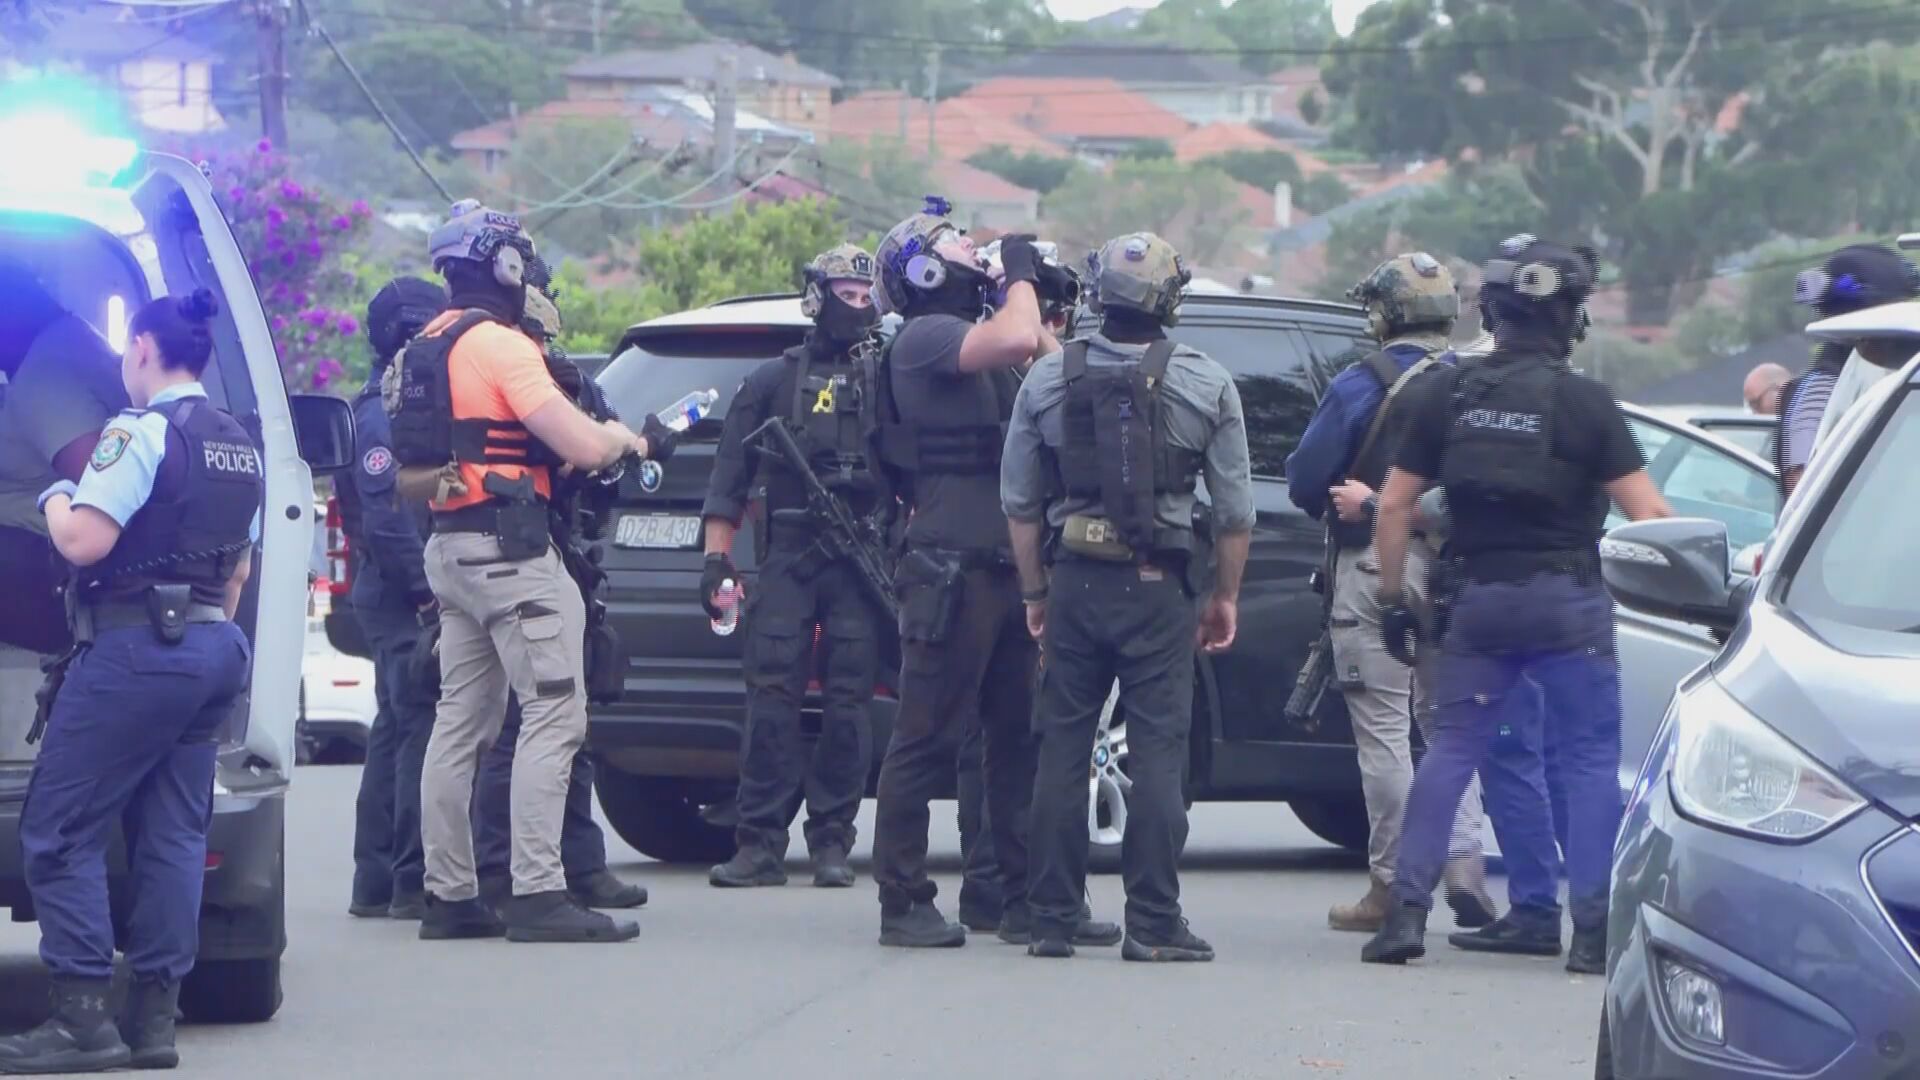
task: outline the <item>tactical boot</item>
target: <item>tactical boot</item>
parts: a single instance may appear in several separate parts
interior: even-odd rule
[[[171,1069],[177,1067],[179,1059],[175,1041],[179,985],[135,979],[129,986],[119,1025],[122,1038],[131,1049],[131,1066],[138,1069]]]
[[[822,888],[849,888],[855,883],[855,873],[848,864],[848,855],[845,849],[837,845],[826,845],[812,853],[814,886]]]
[[[1483,855],[1475,855],[1450,858],[1446,867],[1443,884],[1446,901],[1454,913],[1457,927],[1469,930],[1485,927],[1495,921],[1497,908],[1486,887],[1485,864]]]
[[[631,909],[645,906],[649,898],[647,890],[640,886],[624,882],[607,870],[603,869],[568,883],[568,890],[580,906],[595,909]]]
[[[1075,946],[1063,937],[1053,936],[1049,934],[1034,938],[1027,944],[1027,954],[1032,957],[1043,958],[1072,958],[1075,954]]]
[[[423,891],[411,893],[397,893],[389,907],[388,917],[394,920],[405,921],[419,921],[423,919],[427,908],[426,893]]]
[[[1515,955],[1558,956],[1562,950],[1559,912],[1516,908],[1487,926],[1472,932],[1450,934],[1448,940],[1455,947],[1469,951]]]
[[[351,917],[364,919],[388,918],[391,901],[383,902],[369,902],[351,901],[348,910]]]
[[[448,901],[429,894],[426,912],[422,920],[418,936],[422,940],[452,940],[497,938],[504,935],[505,927],[493,909],[478,899]]]
[[[52,1015],[37,1028],[0,1040],[0,1074],[57,1074],[99,1072],[128,1065],[132,1054],[115,1026],[108,1004],[112,980],[55,976],[51,987]]]
[[[968,930],[981,933],[996,933],[1003,923],[1006,909],[1004,903],[996,897],[982,896],[977,892],[971,893],[963,885],[959,902],[959,920]]]
[[[508,907],[505,918],[507,941],[522,943],[608,943],[629,941],[637,937],[641,930],[636,921],[618,920],[580,906],[564,889],[514,897]]]
[[[729,861],[711,868],[709,875],[710,885],[719,888],[744,888],[770,886],[784,886],[787,882],[787,875],[781,860],[765,849],[741,847]]]
[[[1336,905],[1328,911],[1328,925],[1332,930],[1348,932],[1378,932],[1385,920],[1392,901],[1388,886],[1377,878],[1371,878],[1368,892],[1356,903],[1345,905]]]
[[[1578,974],[1604,975],[1606,971],[1607,953],[1607,928],[1602,924],[1588,928],[1575,927],[1567,955],[1566,970]]]
[[[1131,931],[1127,932],[1121,958],[1127,961],[1142,962],[1211,962],[1215,955],[1211,944],[1192,933],[1185,919],[1181,919],[1177,929],[1173,933],[1165,935],[1147,934]]]
[[[1390,906],[1383,924],[1373,938],[1362,948],[1361,959],[1366,963],[1403,965],[1409,960],[1421,958],[1425,953],[1424,937],[1428,913],[1426,908],[1410,902],[1399,902]]]
[[[882,912],[880,943],[884,946],[907,948],[955,948],[966,944],[967,930],[958,924],[949,922],[931,901],[915,902],[908,911],[897,913]]]

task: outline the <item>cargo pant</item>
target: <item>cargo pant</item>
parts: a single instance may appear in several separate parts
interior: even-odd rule
[[[1369,823],[1368,865],[1373,878],[1384,886],[1392,883],[1412,779],[1411,730],[1417,720],[1424,740],[1431,738],[1425,674],[1414,672],[1386,653],[1378,603],[1379,563],[1374,547],[1341,550],[1337,557],[1331,618],[1336,682],[1342,686],[1355,741]],[[1482,849],[1483,811],[1479,776],[1472,775],[1454,816],[1448,855],[1452,857],[1480,856]],[[1409,544],[1404,588],[1414,609],[1427,610],[1427,580],[1433,552],[1424,540],[1414,536]]]
[[[469,808],[480,757],[500,735],[511,690],[520,700],[522,720],[510,784],[511,864],[515,896],[560,891],[567,887],[561,853],[561,833],[573,761],[586,736],[587,716],[584,676],[585,603],[553,549],[529,561],[505,562],[495,537],[478,533],[435,533],[426,546],[426,575],[441,606],[440,657],[442,688],[422,777],[422,823],[428,891],[448,902],[474,898],[478,891]]]

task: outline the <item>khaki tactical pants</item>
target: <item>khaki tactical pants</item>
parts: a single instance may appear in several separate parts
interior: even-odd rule
[[[426,573],[441,607],[440,664],[443,684],[422,778],[422,824],[427,889],[444,900],[471,899],[478,894],[469,811],[478,760],[502,730],[510,687],[521,703],[523,718],[515,753],[510,789],[511,866],[515,896],[565,889],[560,837],[572,762],[586,735],[587,718],[584,676],[585,607],[581,593],[553,549],[528,562],[502,562],[497,539],[482,533],[435,534],[426,545]]]
[[[1371,873],[1382,884],[1392,883],[1413,769],[1410,748],[1412,718],[1417,717],[1426,735],[1429,703],[1422,679],[1385,652],[1378,602],[1379,566],[1374,548],[1342,550],[1337,557],[1335,588],[1331,617],[1336,682],[1342,687],[1352,724],[1370,827],[1368,855]],[[1482,849],[1483,812],[1479,779],[1475,774],[1459,806],[1452,831],[1450,856],[1477,855]],[[1411,605],[1424,614],[1427,604],[1427,578],[1433,550],[1416,536],[1410,540],[1405,584]],[[1423,647],[1430,655],[1435,647],[1429,642]]]

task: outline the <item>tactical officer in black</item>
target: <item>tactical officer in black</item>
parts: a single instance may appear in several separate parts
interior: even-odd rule
[[[1552,822],[1545,777],[1544,746],[1553,745],[1566,786],[1568,817],[1566,867],[1576,937],[1567,966],[1577,972],[1603,971],[1610,854],[1620,818],[1620,687],[1612,604],[1600,577],[1598,547],[1611,496],[1634,521],[1671,513],[1645,472],[1642,454],[1608,387],[1569,369],[1570,350],[1584,335],[1598,259],[1590,249],[1565,247],[1522,235],[1508,240],[1484,273],[1481,300],[1497,345],[1488,357],[1417,380],[1389,413],[1389,425],[1404,434],[1380,499],[1377,522],[1383,633],[1389,653],[1411,666],[1419,649],[1434,649],[1429,747],[1412,784],[1387,920],[1361,953],[1364,962],[1397,964],[1424,955],[1425,920],[1446,860],[1453,815],[1471,775],[1479,769],[1508,866],[1510,911],[1488,927],[1449,936],[1452,945],[1473,951],[1558,955],[1563,941]],[[1430,632],[1421,627],[1402,593],[1415,500],[1437,480],[1444,488],[1452,523],[1433,593],[1445,616]],[[1546,708],[1508,708],[1513,693],[1532,694],[1537,684]]]
[[[1245,420],[1236,384],[1223,366],[1166,338],[1190,276],[1172,247],[1152,233],[1135,233],[1109,242],[1095,258],[1091,301],[1102,317],[1101,332],[1078,338],[1036,364],[1020,389],[1009,427],[1001,475],[1002,498],[1019,567],[1028,630],[1045,644],[1036,726],[1042,742],[1032,812],[1031,956],[1071,957],[1082,910],[1087,858],[1088,765],[1100,716],[1117,677],[1131,754],[1133,790],[1121,861],[1127,893],[1125,960],[1208,961],[1213,947],[1188,929],[1180,909],[1176,865],[1187,831],[1183,786],[1191,722],[1196,638],[1212,653],[1230,647],[1236,633],[1238,592],[1255,518]],[[1189,582],[1197,481],[1205,473],[1217,559],[1216,579],[1198,621]]]
[[[390,422],[381,401],[382,379],[400,349],[448,305],[444,288],[422,279],[402,276],[386,284],[368,305],[366,326],[375,357],[369,380],[354,400],[356,463],[349,478],[335,486],[351,560],[353,614],[374,653],[376,710],[356,804],[353,877],[349,911],[354,917],[390,917],[417,920],[425,914],[424,857],[420,827],[420,778],[438,694],[410,677],[414,649],[420,640],[423,618],[430,618],[436,603],[424,569],[425,512],[402,504],[394,491],[398,464],[392,452]]]
[[[878,673],[880,615],[847,562],[822,559],[806,514],[807,492],[801,475],[774,455],[750,455],[748,440],[771,417],[783,418],[819,478],[857,517],[873,513],[883,496],[868,461],[862,368],[854,355],[878,321],[872,302],[874,259],[858,247],[844,244],[816,257],[806,269],[802,309],[815,325],[805,342],[748,374],[728,409],[704,510],[707,559],[699,590],[702,604],[715,619],[722,615],[716,594],[726,582],[743,582],[731,559],[732,544],[753,487],[764,482],[766,516],[757,581],[746,610],[745,673],[749,690],[749,712],[741,760],[736,855],[710,870],[710,883],[718,888],[783,885],[790,824],[803,795],[809,816],[804,827],[817,887],[845,888],[855,881],[848,861],[869,769],[871,735],[868,711]],[[801,705],[815,665],[815,626],[822,651],[820,674],[825,697],[821,734],[810,755],[801,728]]]
[[[1029,236],[1002,241],[1005,294],[998,311],[983,320],[994,285],[971,241],[944,217],[948,207],[938,200],[888,233],[878,252],[879,304],[906,320],[887,350],[875,392],[880,455],[911,511],[904,554],[896,573],[904,657],[900,707],[879,779],[873,862],[882,905],[881,944],[902,947],[953,947],[965,944],[966,928],[948,921],[932,903],[937,891],[925,872],[929,801],[950,777],[964,729],[975,722],[984,727],[983,767],[989,818],[1007,906],[1002,929],[1026,934],[1027,828],[1036,747],[1030,723],[1037,648],[1026,629],[999,492],[999,460],[1020,369],[1058,346],[1044,327],[1035,285],[1046,271]],[[1116,942],[1119,928],[1106,924],[1081,927],[1091,937]]]

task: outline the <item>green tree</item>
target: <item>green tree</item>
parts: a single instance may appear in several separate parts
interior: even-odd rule
[[[1185,48],[1230,51],[1239,47],[1224,25],[1227,8],[1222,0],[1161,0],[1143,16],[1137,35],[1158,43]]]
[[[1137,140],[1122,153],[1122,160],[1141,161],[1172,160],[1175,156],[1175,149],[1169,141],[1159,138]]]
[[[1542,211],[1535,231],[1592,239],[1622,268],[1633,322],[1663,322],[1722,257],[1768,238],[1776,216],[1834,217],[1834,205],[1803,161],[1819,159],[1836,140],[1857,146],[1856,103],[1845,80],[1833,76],[1875,38],[1914,32],[1911,24],[1848,22],[1851,0],[1483,0],[1449,0],[1442,10],[1427,0],[1390,0],[1363,13],[1349,48],[1331,56],[1322,71],[1331,92],[1344,95],[1341,140],[1371,153],[1526,160],[1526,180]],[[1891,92],[1867,104],[1885,114],[1913,112]],[[1782,142],[1768,133],[1798,117],[1804,142]],[[1807,89],[1822,86],[1831,94],[1809,108]],[[1835,107],[1852,104],[1848,124],[1834,124]]]
[[[1080,167],[1077,161],[1068,157],[1054,158],[1031,152],[1017,153],[1002,145],[995,145],[977,152],[966,160],[968,164],[994,174],[1009,182],[1044,195],[1050,193],[1064,183]]]
[[[1349,202],[1353,196],[1351,188],[1334,172],[1320,172],[1304,180],[1294,189],[1293,198],[1296,205],[1307,214],[1316,216],[1325,213]]]
[[[1403,250],[1423,250],[1462,269],[1486,261],[1505,238],[1533,228],[1537,214],[1519,169],[1505,168],[1475,173],[1463,171],[1452,175],[1440,188],[1408,200],[1357,213],[1335,224],[1329,237],[1327,270],[1316,292],[1328,300],[1341,298],[1347,289],[1380,262]]]
[[[658,290],[667,311],[677,311],[744,294],[794,291],[804,268],[814,256],[845,239],[846,231],[832,204],[812,199],[781,204],[738,206],[730,212],[699,218],[676,230],[643,234],[638,247],[639,268],[647,284]]]
[[[1209,264],[1225,252],[1234,234],[1250,217],[1239,201],[1234,179],[1216,168],[1190,168],[1169,160],[1121,161],[1106,173],[1085,172],[1075,176],[1043,201],[1043,217],[1057,229],[1060,243],[1087,251],[1126,231],[1151,226],[1177,248],[1190,264]]]
[[[1303,180],[1302,172],[1296,158],[1288,151],[1277,149],[1259,150],[1235,150],[1206,157],[1199,164],[1220,169],[1245,184],[1270,192],[1280,183],[1285,182],[1293,186],[1297,199]]]
[[[447,147],[456,133],[508,117],[512,106],[531,107],[560,96],[560,75],[566,63],[497,34],[485,34],[460,26],[385,31],[353,46],[348,56],[409,137],[429,146]],[[297,101],[332,116],[378,118],[356,86],[330,55],[316,55],[296,94]]]
[[[876,139],[866,143],[843,139],[834,141],[820,151],[818,167],[822,187],[834,193],[839,212],[861,232],[878,231],[883,233],[922,205],[924,196],[936,190],[922,148],[906,146],[896,139]]]
[[[554,289],[562,320],[560,343],[570,354],[610,354],[630,327],[674,310],[659,286],[644,282],[621,286],[590,286],[576,264],[568,263],[555,272]]]
[[[1301,51],[1328,48],[1336,39],[1330,4],[1325,0],[1235,0],[1218,15],[1218,25],[1240,50],[1242,63],[1252,71],[1264,74],[1302,62]]]

